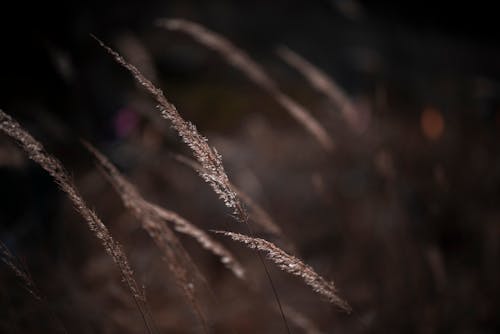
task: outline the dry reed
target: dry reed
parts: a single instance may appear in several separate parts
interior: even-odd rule
[[[29,158],[39,165],[52,176],[59,187],[67,196],[73,204],[76,210],[84,219],[87,223],[90,229],[100,241],[106,251],[111,257],[119,269],[123,280],[127,286],[142,316],[149,333],[153,333],[153,325],[150,313],[147,305],[145,296],[135,280],[127,258],[120,244],[115,241],[106,227],[94,211],[90,209],[82,197],[68,174],[60,162],[46,151],[42,144],[37,141],[10,116],[0,110],[0,130],[15,140],[23,149],[28,154]]]
[[[288,254],[272,243],[266,240],[259,238],[255,238],[236,233],[224,231],[213,231],[216,233],[225,235],[236,241],[240,242],[253,249],[266,253],[268,258],[277,265],[280,269],[300,278],[316,292],[321,295],[327,298],[327,300],[346,312],[351,313],[351,308],[348,303],[340,298],[337,294],[337,290],[333,282],[329,282],[319,275],[309,266],[305,264],[300,260]]]
[[[201,44],[219,53],[228,63],[242,72],[254,83],[266,91],[300,124],[314,137],[325,150],[330,151],[334,150],[334,143],[330,136],[324,128],[310,113],[307,109],[282,92],[276,83],[265,71],[263,67],[256,62],[246,53],[234,45],[228,40],[222,36],[196,23],[187,20],[175,18],[177,19],[162,19],[157,22],[158,26],[174,31],[180,31],[190,36]]]

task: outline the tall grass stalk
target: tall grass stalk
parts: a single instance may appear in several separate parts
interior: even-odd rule
[[[10,116],[0,109],[0,130],[15,140],[28,155],[30,159],[35,162],[52,176],[59,187],[67,196],[73,204],[75,209],[84,219],[87,223],[89,228],[100,241],[106,251],[118,267],[123,281],[128,288],[141,314],[146,327],[149,333],[153,333],[154,329],[152,318],[143,292],[139,287],[135,279],[127,258],[120,244],[114,240],[109,231],[94,211],[90,209],[80,194],[69,175],[60,162],[46,151],[42,144],[35,139],[16,121]]]

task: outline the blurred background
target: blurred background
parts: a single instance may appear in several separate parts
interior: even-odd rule
[[[491,4],[469,2],[428,6],[420,2],[319,1],[211,1],[110,1],[42,2],[32,5],[21,2],[1,5],[0,108],[17,119],[67,167],[83,195],[126,250],[137,278],[145,287],[157,327],[162,333],[192,333],[201,331],[153,243],[120,200],[79,142],[83,138],[93,143],[114,162],[148,200],[175,211],[203,229],[246,230],[234,222],[225,207],[195,173],[170,157],[172,153],[191,154],[154,107],[155,103],[89,35],[94,34],[123,55],[155,82],[186,119],[191,120],[220,152],[232,181],[265,209],[280,226],[297,255],[326,278],[334,280],[341,294],[355,309],[350,316],[336,310],[298,280],[269,266],[281,300],[312,323],[322,333],[500,333],[500,146],[500,46],[495,25],[497,15]],[[56,332],[60,321],[69,333],[143,333],[142,321],[111,260],[49,176],[2,134],[0,140],[0,240],[25,263],[48,303],[41,305],[27,292],[8,266],[0,265],[0,333]],[[257,292],[236,279],[213,257],[188,238],[180,237],[216,295],[203,299],[213,333],[285,333],[262,267],[253,251],[217,236],[244,263]],[[327,130],[335,142],[335,151],[328,153],[263,90],[213,52],[186,35],[155,27],[154,21],[165,16],[190,19],[228,38],[263,66],[284,92],[304,106]],[[340,109],[276,54],[276,46],[287,46],[333,78],[360,116],[348,123]],[[258,230],[258,235],[284,246],[282,239]],[[291,323],[293,334],[306,331]],[[47,316],[47,308],[60,320]]]

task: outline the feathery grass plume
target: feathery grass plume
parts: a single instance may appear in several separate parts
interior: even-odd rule
[[[295,276],[299,277],[316,292],[327,298],[329,302],[334,304],[347,313],[351,313],[351,308],[347,302],[343,300],[337,295],[337,291],[333,282],[329,282],[319,275],[309,266],[305,264],[300,260],[288,254],[272,243],[266,240],[259,238],[255,238],[236,233],[224,231],[213,231],[216,233],[225,235],[236,241],[243,243],[250,248],[259,250],[259,251],[267,253],[267,257],[281,269]]]
[[[164,118],[168,119],[172,125],[184,142],[192,151],[195,158],[203,167],[203,171],[200,175],[211,187],[228,208],[232,209],[239,221],[246,221],[246,213],[236,194],[229,183],[229,179],[224,169],[221,156],[215,148],[210,147],[206,138],[199,133],[195,125],[183,119],[174,105],[169,102],[164,95],[161,89],[158,88],[149,80],[133,65],[129,63],[119,54],[94,36],[92,36],[114,59],[116,62],[128,70],[141,85],[154,97],[158,104],[158,108]]]
[[[29,156],[29,158],[39,165],[52,176],[59,187],[67,196],[73,204],[76,210],[86,221],[90,229],[100,241],[106,251],[111,257],[119,269],[123,280],[127,286],[142,316],[148,331],[153,334],[153,322],[147,304],[145,296],[133,277],[133,272],[130,266],[127,258],[120,244],[115,241],[107,228],[102,222],[95,212],[90,209],[82,197],[68,174],[60,162],[46,151],[42,144],[37,141],[10,116],[0,110],[0,130],[15,140]]]
[[[281,46],[276,49],[277,54],[287,63],[294,68],[306,78],[314,88],[322,93],[338,108],[350,127],[356,131],[360,131],[360,121],[362,117],[359,111],[354,105],[346,93],[331,77],[298,54],[285,46]]]
[[[121,197],[126,206],[130,208],[140,208],[142,214],[153,212],[165,222],[173,224],[176,231],[187,235],[193,238],[204,248],[220,258],[220,261],[237,277],[241,279],[245,279],[245,270],[229,250],[220,243],[212,238],[211,236],[184,218],[176,213],[151,203],[143,198],[134,187],[118,170],[106,157],[90,144],[84,142],[85,146],[94,156],[97,160],[101,169],[110,180]],[[176,240],[175,244],[179,243]]]
[[[205,316],[201,306],[197,298],[197,291],[195,282],[189,277],[197,277],[204,282],[204,279],[189,255],[173,232],[164,222],[164,218],[158,214],[158,209],[143,199],[134,186],[126,180],[109,160],[89,143],[83,142],[87,149],[96,159],[101,170],[111,183],[121,198],[123,203],[140,222],[142,227],[149,235],[161,251],[165,261],[169,269],[174,276],[180,289],[183,293],[199,319],[205,331],[208,332]],[[196,274],[190,276],[188,272],[193,272]]]
[[[253,60],[247,53],[233,45],[230,41],[215,32],[211,31],[197,23],[182,19],[174,18],[176,19],[162,19],[157,21],[158,26],[174,31],[180,31],[190,36],[201,44],[219,53],[228,63],[242,72],[253,82],[269,93],[280,105],[314,137],[325,150],[330,151],[334,149],[333,141],[322,125],[312,116],[308,110],[283,93],[278,87],[276,83],[265,71],[262,66]]]
[[[279,236],[283,236],[283,233],[281,229],[274,221],[270,215],[258,204],[248,195],[241,190],[236,186],[230,182],[232,188],[236,193],[242,202],[243,202],[253,215],[250,215],[250,218],[262,227],[266,231]],[[171,155],[173,159],[182,164],[190,168],[199,174],[202,166],[192,159],[183,155],[172,153]]]

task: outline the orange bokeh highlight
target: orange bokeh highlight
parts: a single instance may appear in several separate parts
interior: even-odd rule
[[[445,126],[444,118],[439,110],[433,107],[426,107],[421,114],[420,123],[421,129],[425,137],[430,140],[436,140],[440,138],[444,132]]]

